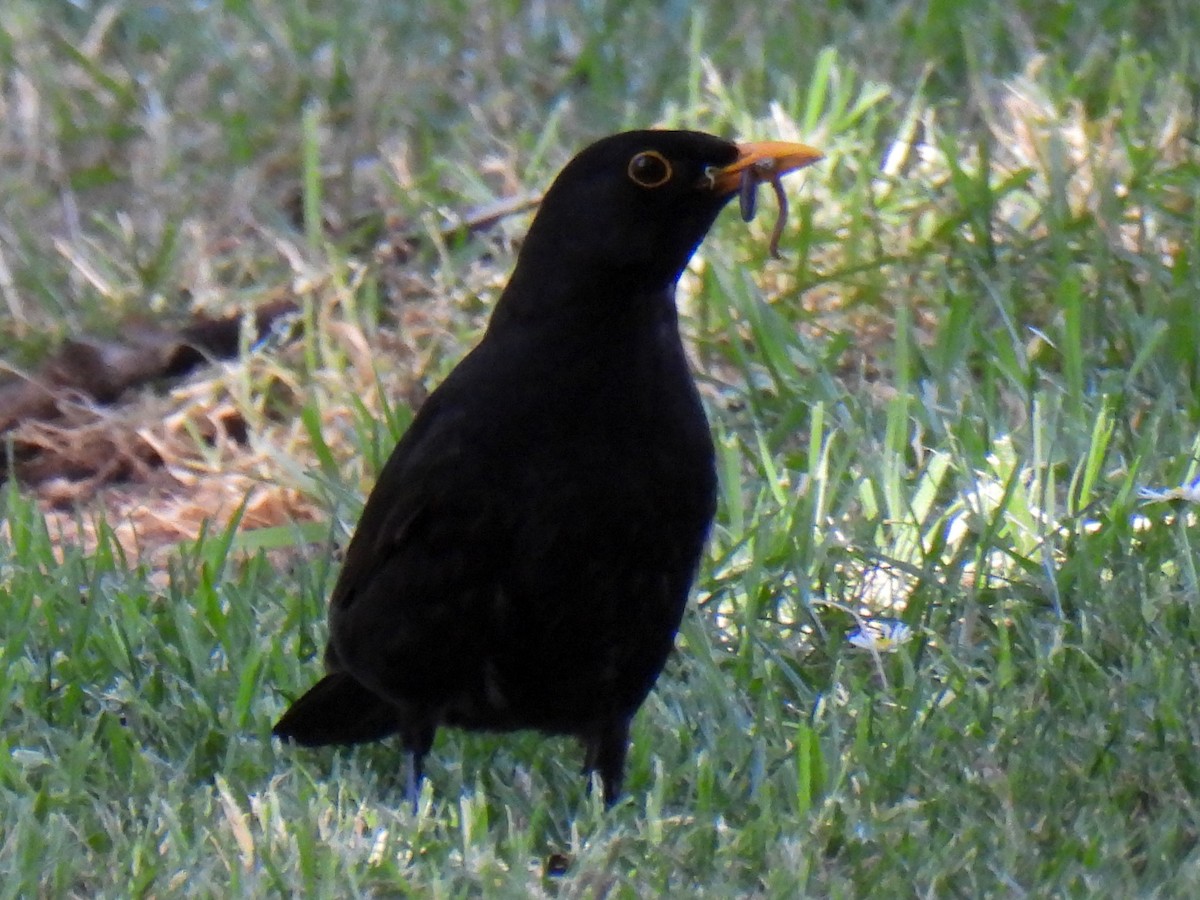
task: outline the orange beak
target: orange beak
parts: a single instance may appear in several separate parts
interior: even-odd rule
[[[722,194],[733,193],[740,188],[743,171],[753,166],[760,181],[769,181],[789,172],[808,166],[822,159],[823,153],[805,144],[776,141],[762,141],[738,144],[739,156],[731,165],[710,170],[706,175],[710,188]]]

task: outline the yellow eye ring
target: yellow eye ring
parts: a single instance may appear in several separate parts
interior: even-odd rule
[[[655,188],[661,186],[671,179],[673,173],[671,165],[663,155],[653,150],[638,152],[630,160],[627,170],[628,177],[636,184],[645,188]]]

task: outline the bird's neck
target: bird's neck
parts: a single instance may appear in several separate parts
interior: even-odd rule
[[[675,283],[648,285],[626,276],[620,269],[590,275],[583,279],[560,268],[523,266],[518,265],[498,302],[489,325],[489,332],[514,325],[556,328],[560,324],[577,332],[645,331],[666,324],[675,325],[678,318],[674,301]]]

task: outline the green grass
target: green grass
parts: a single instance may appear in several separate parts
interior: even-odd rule
[[[57,539],[32,491],[8,483],[0,496],[0,893],[4,896],[657,896],[1194,896],[1200,884],[1200,585],[1195,514],[1186,500],[1144,502],[1136,489],[1181,485],[1200,469],[1200,157],[1196,142],[1200,31],[1190,4],[1179,2],[716,4],[321,4],[301,2],[109,5],[9,0],[0,14],[0,357],[26,369],[65,336],[112,333],[127,319],[237,310],[288,291],[303,304],[304,333],[192,378],[236,405],[272,467],[260,477],[294,486],[320,504],[329,523],[248,533],[213,526],[155,570],[124,552],[102,505],[76,513],[98,533],[94,551]],[[568,741],[441,734],[418,815],[404,808],[401,757],[391,745],[324,753],[278,747],[269,725],[317,673],[335,551],[395,437],[410,420],[412,383],[436,383],[477,335],[510,264],[523,218],[470,242],[439,236],[456,213],[519,189],[538,191],[575,149],[602,133],[650,124],[690,126],[747,138],[796,137],[827,149],[828,159],[795,183],[782,263],[765,259],[769,214],[749,226],[723,216],[682,287],[681,301],[720,448],[721,510],[676,656],[635,724],[625,801],[608,814],[582,789],[579,751]],[[896,653],[874,656],[845,642],[859,615],[902,617],[915,636]],[[424,240],[404,263],[375,247],[384,215]],[[553,853],[570,855],[565,876],[544,875]]]

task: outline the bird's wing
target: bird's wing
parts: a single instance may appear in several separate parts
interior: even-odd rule
[[[467,676],[458,660],[471,656],[489,601],[497,595],[508,552],[510,506],[498,492],[489,469],[489,454],[480,447],[481,412],[477,393],[464,402],[456,387],[465,380],[456,373],[429,398],[387,462],[367,502],[331,598],[329,659],[333,670],[343,667],[370,688],[386,696],[399,684],[415,700],[453,689],[456,682]]]

